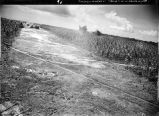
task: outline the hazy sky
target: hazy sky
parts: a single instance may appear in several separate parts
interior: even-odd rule
[[[117,35],[126,37],[130,37],[147,41],[153,41],[157,42],[158,38],[157,37],[157,33],[158,19],[157,14],[150,6],[146,5],[58,5],[60,6],[54,5],[25,5],[21,6],[17,5],[5,5],[0,7],[0,15],[7,18],[16,19],[32,22],[47,24],[55,26],[70,28],[74,29],[78,29],[79,25],[87,25],[88,30],[91,31],[99,30],[104,33],[109,34]]]

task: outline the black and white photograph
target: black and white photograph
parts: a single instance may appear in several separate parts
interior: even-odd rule
[[[63,0],[59,0],[57,5],[32,5],[28,4],[16,5],[1,5],[0,8],[1,50],[0,60],[1,65],[0,70],[0,116],[159,116],[159,100],[158,57],[158,8],[151,5],[103,5],[62,5]]]

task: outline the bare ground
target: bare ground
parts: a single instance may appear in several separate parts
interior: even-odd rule
[[[50,34],[45,31],[27,30],[23,30],[21,36],[17,37],[12,49],[9,52],[9,58],[10,64],[6,69],[4,66],[3,70],[2,77],[7,77],[2,80],[3,88],[7,94],[1,94],[2,98],[6,98],[13,103],[18,102],[20,108],[20,112],[24,115],[35,116],[82,116],[143,116],[153,116],[158,110],[159,106],[156,102],[157,91],[155,85],[144,78],[141,78],[127,70],[123,66],[117,65],[111,62],[100,61],[92,56],[91,56],[89,52],[72,45],[65,43],[60,42],[60,38]]]

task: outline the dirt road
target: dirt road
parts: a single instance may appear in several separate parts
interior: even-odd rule
[[[17,75],[22,72],[20,71],[24,72],[22,82],[25,80],[26,81],[25,85],[29,87],[26,92],[27,96],[23,101],[24,107],[31,107],[30,115],[36,114],[44,116],[48,115],[71,116],[78,115],[85,116],[83,115],[92,116],[136,116],[152,116],[156,113],[159,108],[158,104],[156,102],[157,91],[155,86],[150,82],[144,78],[141,78],[125,69],[124,66],[117,65],[112,62],[105,62],[100,60],[96,57],[92,56],[91,53],[78,47],[66,42],[64,42],[58,37],[44,30],[28,29],[24,28],[21,32],[20,36],[16,38],[13,44],[12,48],[10,52],[11,58],[14,62],[11,66],[11,69],[19,73],[13,75]],[[20,80],[19,85],[24,88]]]

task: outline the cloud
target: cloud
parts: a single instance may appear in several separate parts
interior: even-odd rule
[[[92,14],[91,14],[94,9],[92,8],[98,9],[92,6],[77,6],[71,5],[73,6],[69,6],[68,8],[70,12],[73,17],[73,19],[77,24],[82,26],[86,25],[87,26],[89,31],[93,31],[97,29],[97,22],[98,24],[97,20],[94,20],[94,18]]]
[[[153,30],[139,30],[138,32],[141,34],[151,36],[157,36],[157,31]]]
[[[138,23],[138,18],[136,15],[136,19],[134,23],[131,16],[123,14],[123,12],[113,7],[111,9],[107,9],[106,5],[104,10],[100,10],[102,9],[100,8],[104,6],[85,5],[79,6],[81,5],[58,5],[60,6],[52,5],[21,5],[23,6],[15,5],[3,5],[3,7],[0,7],[0,13],[2,17],[3,17],[20,20],[45,24],[62,27],[74,29],[78,29],[78,26],[81,25],[81,26],[86,25],[88,29],[88,31],[93,31],[98,30],[104,33],[108,34],[121,36],[135,38],[148,41],[157,41],[157,32],[154,25],[150,25],[153,23],[148,22],[143,18],[143,21]],[[124,9],[124,5],[122,10],[127,10],[127,8]],[[141,22],[146,22],[148,23],[145,23],[147,24]],[[131,21],[129,20],[127,19],[131,19]]]
[[[112,11],[109,13],[105,13],[105,18],[111,22],[112,22],[112,25],[109,27],[111,28],[124,31],[133,32],[133,26],[131,22],[125,18],[123,17],[118,16],[116,12]]]
[[[31,8],[35,10],[40,10],[41,11],[50,13],[55,14],[59,16],[67,17],[71,16],[71,15],[67,7],[68,6],[53,5],[55,6],[49,5],[24,5],[27,7]]]

